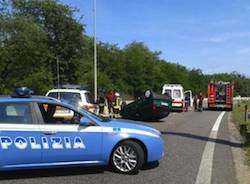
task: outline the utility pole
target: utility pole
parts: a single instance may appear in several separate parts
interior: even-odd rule
[[[93,0],[93,23],[94,39],[94,99],[96,103],[97,101],[97,54],[96,39],[96,0]]]
[[[57,87],[59,90],[60,86],[60,76],[59,65],[59,61],[58,57],[56,57],[57,67]]]

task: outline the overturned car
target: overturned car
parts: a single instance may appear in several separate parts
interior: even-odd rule
[[[172,100],[170,96],[166,95],[160,95],[156,94],[149,90],[147,90],[144,94],[144,95],[140,97],[133,102],[123,107],[120,114],[123,118],[136,120],[151,121],[157,121],[163,118],[168,116],[172,109]]]

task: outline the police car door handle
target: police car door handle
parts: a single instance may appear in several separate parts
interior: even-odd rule
[[[43,133],[46,135],[55,135],[57,133],[54,131],[44,131]]]

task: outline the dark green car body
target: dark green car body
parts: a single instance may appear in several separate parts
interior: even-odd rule
[[[150,121],[157,121],[167,116],[168,116],[172,109],[172,100],[170,96],[162,95],[158,95],[154,93],[150,93],[152,94],[148,97],[145,97],[145,95],[139,98],[133,102],[125,106],[121,111],[121,116],[124,118],[137,120]]]

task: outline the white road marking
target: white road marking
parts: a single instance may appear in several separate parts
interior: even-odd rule
[[[196,180],[195,184],[211,184],[212,174],[213,163],[213,159],[215,144],[217,143],[209,141],[206,144],[202,157],[199,169]],[[225,111],[221,112],[216,121],[212,129],[210,134],[209,139],[216,139],[220,124],[225,113]]]
[[[212,131],[218,131],[221,121],[225,113],[225,111],[223,111],[219,116],[216,121],[212,129]]]

